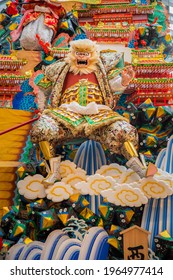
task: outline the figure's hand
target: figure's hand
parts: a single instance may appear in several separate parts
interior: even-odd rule
[[[134,78],[135,74],[134,70],[133,70],[132,66],[130,66],[126,67],[123,71],[121,77],[122,75],[122,86],[127,87],[132,79]]]

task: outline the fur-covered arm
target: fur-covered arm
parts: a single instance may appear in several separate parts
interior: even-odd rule
[[[112,50],[107,50],[105,51],[101,51],[100,53],[100,57],[104,66],[105,70],[107,74],[110,88],[113,94],[115,94],[115,96],[118,92],[119,94],[123,93],[126,88],[129,84],[131,80],[134,76],[134,72],[131,66],[125,67],[124,66],[124,54],[122,53],[117,53],[116,51]]]
[[[126,88],[126,86],[123,86],[122,83],[122,77],[119,75],[115,77],[110,80],[109,79],[109,84],[112,92],[115,93],[113,92],[117,93],[115,92],[123,93]]]
[[[43,71],[39,70],[38,71],[34,73],[34,75],[30,78],[29,82],[30,86],[34,89],[34,93],[36,97],[36,100],[37,106],[40,112],[47,108],[49,102],[49,98],[51,94],[52,90],[52,82],[49,80],[47,78],[43,73]]]
[[[109,75],[108,74],[109,84],[112,91],[113,92],[118,93],[116,92],[122,93],[127,87],[133,78],[134,78],[135,74],[135,73],[131,65],[128,66],[122,69],[119,69],[111,71]],[[119,75],[121,72],[121,76]]]
[[[53,107],[52,106],[51,101],[51,97],[55,82],[57,82],[60,73],[63,65],[64,68],[64,65],[63,60],[60,60],[53,63],[48,66],[44,66],[42,67],[42,71],[40,71],[42,74],[42,78],[40,79],[34,79],[37,81],[34,81],[34,90],[37,96],[37,100],[38,108],[41,112],[49,106]]]
[[[60,74],[62,70],[66,64],[64,60],[65,59],[61,59],[53,63],[48,66],[43,66],[43,70],[42,68],[44,74],[47,79],[54,83],[56,81]]]
[[[47,88],[49,89],[44,89],[39,87],[37,94],[37,102],[39,111],[41,112],[49,106],[49,98],[51,94],[52,88],[52,87]]]

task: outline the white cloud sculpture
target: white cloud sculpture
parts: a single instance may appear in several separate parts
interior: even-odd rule
[[[113,178],[109,176],[105,176],[97,174],[87,177],[87,182],[83,181],[78,183],[73,186],[82,194],[96,195],[100,195],[100,193],[101,191],[106,189],[111,188],[116,184],[116,182]]]
[[[78,172],[71,174],[70,174],[66,177],[63,178],[62,181],[63,182],[70,185],[73,188],[75,188],[75,184],[77,184],[77,183],[82,181],[86,181],[87,177],[86,176],[83,172],[78,171]]]
[[[170,187],[173,188],[173,174],[171,174],[167,172],[162,170],[163,169],[158,169],[158,171],[154,176],[155,179],[164,181],[165,183],[169,184]]]
[[[68,160],[64,160],[66,161],[62,161],[60,164],[60,172],[61,178],[67,177],[70,173],[71,174],[75,173],[76,168],[76,164],[75,163]]]
[[[118,206],[127,206],[134,207],[132,206],[138,207],[142,205],[142,204],[146,204],[148,201],[147,197],[144,194],[140,189],[132,187],[127,184],[118,185],[117,183],[116,187],[113,188],[115,189],[110,189],[101,191],[101,195],[105,198],[106,198],[108,202],[112,203]]]
[[[127,170],[121,174],[120,178],[118,179],[118,183],[120,184],[129,183],[138,182],[140,179],[139,175],[131,169],[129,169]]]
[[[172,175],[168,173],[168,175],[157,177],[159,178],[154,178],[160,181],[164,181],[167,185],[168,184],[171,189],[173,189],[173,176]]]
[[[140,183],[139,187],[144,194],[149,198],[164,198],[168,196],[173,194],[173,190],[172,187],[168,186],[170,185],[164,181],[159,179],[159,180],[152,177],[147,177],[149,178],[143,178],[140,182]]]
[[[82,181],[80,182],[76,184],[75,184],[74,188],[75,186],[76,191],[83,195],[87,195],[90,194],[90,190],[89,187],[88,182],[84,181]]]
[[[38,174],[31,176],[30,175],[26,177],[22,180],[21,180],[17,183],[17,187],[19,191],[19,194],[24,196],[25,198],[30,199],[43,198],[46,196],[45,189],[43,184],[43,180],[44,178],[42,175]]]
[[[66,200],[73,194],[73,190],[70,185],[67,184],[63,182],[56,182],[55,184],[51,186],[47,189],[45,191],[47,195],[47,197],[48,199],[53,201],[54,202],[60,202],[64,200]]]
[[[75,163],[70,161],[71,160],[64,160],[66,161],[62,161],[60,164],[60,174],[61,178],[67,177],[69,174],[73,174],[77,172],[80,173],[86,174],[86,171],[78,167],[77,167]]]
[[[127,170],[128,169],[124,166],[114,163],[113,163],[109,165],[104,165],[99,169],[96,171],[96,174],[99,174],[105,176],[110,176],[114,178],[115,180],[119,178],[121,174]]]

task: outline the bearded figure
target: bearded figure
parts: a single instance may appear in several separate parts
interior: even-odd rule
[[[121,72],[121,76],[117,74],[117,70],[116,66],[119,59],[118,54],[114,51],[109,51],[109,53],[103,51],[101,56],[95,43],[88,39],[71,42],[70,51],[66,58],[58,61],[44,68],[43,71],[46,78],[46,82],[52,84],[49,90],[50,96],[47,91],[43,106],[43,96],[41,105],[42,113],[40,118],[35,124],[31,132],[31,139],[33,143],[39,143],[40,147],[45,159],[50,161],[50,172],[45,180],[45,184],[52,184],[58,179],[59,169],[59,157],[56,157],[55,151],[57,145],[62,145],[69,141],[76,139],[83,138],[91,139],[99,142],[108,148],[110,152],[123,155],[128,160],[127,165],[135,170],[141,177],[145,176],[146,171],[138,157],[136,150],[138,147],[138,135],[136,130],[133,126],[129,124],[128,120],[113,110],[116,104],[116,93],[122,93],[134,76],[134,72],[131,66]]]

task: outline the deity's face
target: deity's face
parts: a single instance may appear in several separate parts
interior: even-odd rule
[[[76,66],[79,68],[88,67],[90,58],[91,58],[91,53],[89,52],[76,51],[74,54],[74,55],[76,59]]]
[[[95,43],[88,39],[83,39],[85,40],[80,40],[71,42],[70,51],[65,60],[70,66],[70,71],[74,73],[75,74],[87,74],[93,72],[95,72],[97,68],[97,64],[99,60],[99,53],[97,49],[97,47]]]

